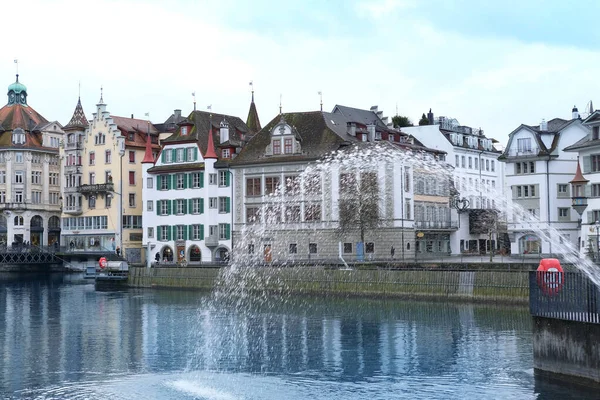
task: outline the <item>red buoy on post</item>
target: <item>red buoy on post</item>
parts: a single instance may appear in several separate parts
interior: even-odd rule
[[[101,257],[99,260],[99,265],[101,269],[102,269],[106,268],[107,264],[107,260],[106,257]]]
[[[547,258],[541,260],[537,270],[537,284],[545,294],[550,296],[558,294],[564,283],[564,272],[558,259],[552,258]]]

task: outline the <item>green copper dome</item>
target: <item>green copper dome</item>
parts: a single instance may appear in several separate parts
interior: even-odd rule
[[[16,81],[10,85],[9,84],[8,91],[8,105],[17,104],[21,104],[27,106],[27,91],[26,86],[18,81],[19,76],[17,73],[16,77]]]
[[[10,85],[9,85],[8,89],[9,93],[11,90],[15,92],[15,94],[20,94],[21,92],[25,92],[27,91],[26,86],[19,82],[18,79],[18,75],[17,73],[16,81]]]

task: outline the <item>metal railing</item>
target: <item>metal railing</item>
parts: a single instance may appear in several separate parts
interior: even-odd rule
[[[531,147],[533,148],[517,149],[512,149],[505,151],[504,155],[507,157],[537,157],[539,153],[540,149],[537,147]]]
[[[418,229],[458,229],[458,221],[414,221],[414,227]]]
[[[543,272],[531,271],[529,276],[530,298],[530,311],[533,316],[581,322],[600,324],[600,290],[585,274],[577,272]]]

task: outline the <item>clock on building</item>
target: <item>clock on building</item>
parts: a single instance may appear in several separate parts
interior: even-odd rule
[[[9,95],[9,104],[13,104],[15,101],[15,95],[12,91]]]
[[[26,97],[24,93],[21,93],[20,98],[20,100],[22,104],[26,104]]]

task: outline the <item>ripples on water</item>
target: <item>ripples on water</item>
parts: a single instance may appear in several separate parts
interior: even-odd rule
[[[3,356],[0,360],[0,397],[12,399],[301,399],[372,399],[421,398],[434,399],[497,398],[534,399],[594,398],[583,391],[541,381],[533,377],[530,318],[526,309],[359,299],[290,298],[267,307],[264,302],[247,302],[243,309],[207,301],[205,295],[193,292],[151,291],[96,292],[92,285],[68,283],[53,279],[0,283],[0,344]]]

